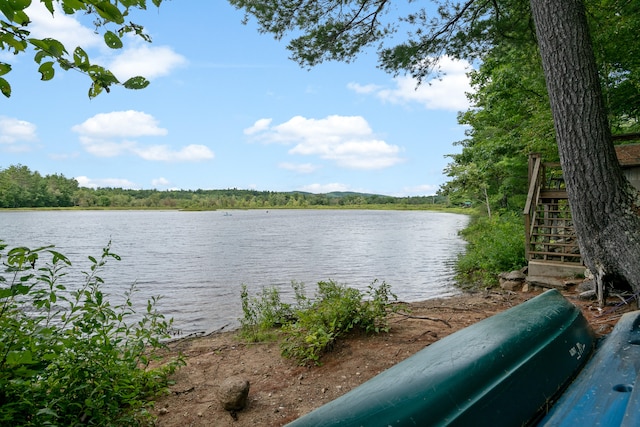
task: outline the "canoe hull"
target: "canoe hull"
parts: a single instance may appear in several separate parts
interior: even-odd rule
[[[289,424],[290,427],[311,426],[363,426],[488,425],[521,425],[530,423],[574,376],[584,364],[593,348],[595,340],[593,332],[579,310],[554,289],[515,307],[470,326],[438,341],[344,395]]]
[[[622,316],[611,333],[598,346],[592,358],[578,376],[540,424],[540,426],[574,426],[578,425],[601,426],[616,426],[635,427],[640,426],[640,385],[635,387],[640,373],[640,310]]]

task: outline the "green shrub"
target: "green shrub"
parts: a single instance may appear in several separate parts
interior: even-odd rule
[[[157,297],[148,301],[145,313],[135,314],[132,299],[136,286],[130,286],[123,304],[112,306],[101,289],[103,281],[98,275],[109,259],[119,260],[119,256],[110,252],[110,243],[99,258],[89,257],[91,264],[88,272],[83,272],[85,279],[80,289],[69,289],[64,283],[67,268],[72,265],[69,259],[49,246],[33,250],[23,247],[8,250],[0,241],[0,257],[4,263],[0,277],[0,425],[31,426],[56,425],[133,425],[152,424],[153,419],[148,409],[153,403],[148,399],[166,388],[169,376],[182,363],[181,359],[173,360],[161,368],[149,369],[149,363],[164,345],[162,339],[167,338],[171,324],[156,309]],[[137,320],[134,327],[126,323],[135,315]],[[41,268],[42,258],[49,258]]]
[[[498,284],[498,273],[519,269],[526,264],[524,241],[524,224],[522,218],[514,213],[507,213],[499,216],[495,215],[491,218],[483,217],[474,218],[469,226],[460,233],[468,243],[466,251],[458,257],[456,266],[458,283],[463,287],[492,286]]]
[[[282,337],[281,350],[284,357],[295,359],[301,364],[319,364],[321,355],[332,347],[336,339],[353,330],[358,330],[367,333],[389,332],[387,317],[389,312],[396,309],[391,303],[397,299],[385,282],[379,285],[374,281],[365,292],[339,284],[333,281],[319,282],[315,299],[306,298],[303,284],[293,283],[296,304],[283,304],[276,288],[270,288],[262,291],[261,296],[250,298],[244,286],[241,295],[244,317],[241,321],[241,336],[252,341],[267,337],[271,338]]]
[[[241,300],[244,317],[240,321],[241,325],[240,334],[243,339],[252,342],[270,341],[276,338],[274,328],[279,327],[286,323],[292,317],[292,309],[290,304],[286,304],[282,302],[278,289],[274,287],[263,288],[259,296],[254,297],[250,297],[246,286],[243,283],[241,293]]]

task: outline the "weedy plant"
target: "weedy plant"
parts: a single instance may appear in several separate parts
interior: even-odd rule
[[[389,332],[388,315],[399,307],[393,303],[398,299],[391,291],[390,286],[383,281],[380,285],[376,280],[363,292],[332,281],[322,281],[317,284],[317,292],[315,298],[307,298],[304,285],[296,282],[292,284],[295,296],[295,303],[290,304],[281,302],[279,291],[275,288],[264,289],[258,297],[250,297],[245,285],[241,294],[244,317],[241,321],[241,336],[250,341],[281,338],[281,352],[284,357],[295,359],[299,364],[320,364],[321,355],[331,348],[337,339],[354,330],[370,333]]]
[[[110,251],[110,243],[104,248],[100,258],[89,257],[90,269],[83,273],[84,281],[80,287],[72,289],[63,282],[71,263],[69,259],[49,246],[31,250],[23,246],[7,250],[7,245],[0,241],[0,258],[3,262],[0,277],[0,425],[28,426],[113,425],[153,425],[153,418],[149,411],[152,402],[150,398],[166,389],[168,378],[183,362],[182,358],[176,358],[158,368],[150,369],[149,364],[165,346],[163,339],[168,338],[172,320],[167,320],[156,309],[158,297],[148,300],[145,313],[136,313],[132,298],[136,290],[133,284],[125,294],[125,302],[112,306],[102,289],[101,270],[110,259],[119,260],[119,256]]]
[[[506,213],[498,216],[474,218],[469,226],[461,232],[461,236],[468,242],[466,251],[459,256],[456,265],[457,274],[456,279],[461,287],[466,288],[493,286],[498,285],[498,275],[502,272],[519,269],[526,264],[524,238],[524,224],[521,218],[513,213]]]

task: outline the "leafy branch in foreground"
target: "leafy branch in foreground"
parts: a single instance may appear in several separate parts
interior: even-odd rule
[[[397,306],[392,303],[398,299],[391,291],[391,287],[383,281],[379,286],[375,280],[364,293],[331,280],[318,282],[316,297],[312,300],[306,296],[303,284],[294,282],[292,285],[295,296],[295,304],[283,303],[278,290],[274,287],[265,289],[256,297],[250,297],[244,284],[241,295],[244,317],[240,320],[241,324],[240,337],[253,342],[282,336],[281,352],[284,357],[295,359],[300,364],[320,364],[321,355],[330,349],[337,339],[352,331],[360,331],[366,333],[389,332],[388,314],[397,310]]]
[[[30,26],[32,22],[27,12],[32,2],[28,0],[0,1],[0,36],[0,50],[16,55],[25,54],[30,46],[35,51],[34,60],[39,65],[38,70],[43,81],[51,80],[55,74],[55,63],[63,70],[73,69],[87,75],[92,81],[88,96],[92,98],[104,91],[109,92],[112,85],[120,84],[128,89],[141,89],[148,86],[149,81],[141,76],[133,77],[122,83],[107,69],[99,65],[91,63],[88,55],[82,47],[76,46],[71,56],[61,41],[50,37],[38,38],[31,37]],[[61,14],[70,15],[81,13],[92,16],[96,31],[103,29],[103,38],[105,45],[112,49],[119,49],[123,47],[122,38],[128,34],[134,34],[149,43],[152,39],[145,33],[142,26],[126,20],[132,10],[138,9],[143,10],[147,9],[146,0],[130,0],[126,1],[110,0],[39,0],[52,16]],[[3,76],[9,73],[12,68],[10,64],[0,60],[0,92],[6,97],[11,97],[11,85]],[[158,8],[163,0],[151,0]],[[108,25],[118,25],[117,29],[109,29]]]
[[[67,268],[72,265],[69,259],[49,246],[31,250],[25,247],[9,249],[0,240],[0,257],[3,267],[0,277],[0,424],[22,426],[61,425],[134,425],[151,424],[153,420],[148,408],[152,403],[148,399],[167,388],[168,376],[180,366],[182,358],[174,359],[160,368],[150,369],[149,364],[164,346],[162,339],[167,338],[172,323],[156,310],[157,297],[148,300],[145,313],[136,313],[133,307],[134,284],[125,294],[125,302],[119,305],[111,305],[102,290],[103,280],[99,274],[109,259],[120,260],[119,256],[110,251],[110,243],[99,258],[89,257],[91,264],[82,286],[76,289],[64,284]],[[38,268],[42,258],[47,258],[44,265]],[[135,317],[135,326],[126,323]]]

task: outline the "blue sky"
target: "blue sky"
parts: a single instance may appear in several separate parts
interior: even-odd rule
[[[12,86],[12,98],[0,97],[0,168],[21,164],[44,175],[58,173],[78,180],[83,187],[120,187],[138,189],[215,189],[232,188],[277,191],[354,191],[400,196],[431,195],[446,179],[442,172],[448,161],[444,155],[460,151],[453,143],[464,139],[464,128],[457,124],[456,114],[469,108],[465,93],[470,91],[466,63],[443,58],[440,65],[446,74],[416,88],[416,82],[405,76],[394,77],[376,68],[377,58],[372,50],[351,63],[324,63],[308,71],[289,59],[285,44],[256,31],[255,24],[242,25],[243,14],[222,0],[190,2],[170,1],[135,16],[134,22],[143,25],[154,42],[150,44],[134,38],[126,39],[124,49],[109,50],[84,17],[70,17],[59,14],[52,20],[38,1],[28,9],[33,37],[54,37],[64,42],[70,52],[79,44],[87,50],[93,61],[109,67],[122,82],[133,75],[145,75],[152,83],[146,90],[133,91],[118,87],[93,99],[88,99],[89,79],[78,72],[57,70],[54,80],[42,82],[32,55],[10,55],[0,51],[0,59],[10,63],[14,70],[6,76]]]

